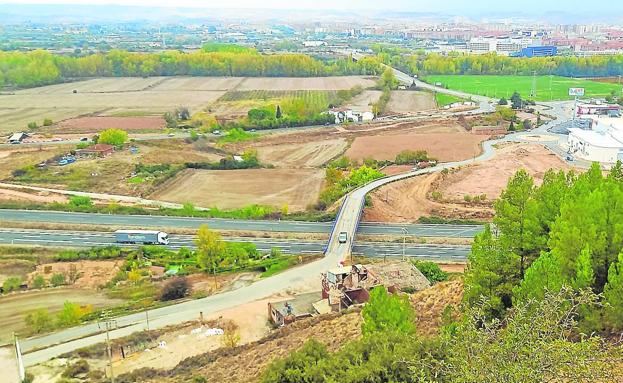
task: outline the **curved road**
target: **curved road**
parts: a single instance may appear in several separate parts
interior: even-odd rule
[[[150,311],[150,328],[157,328],[198,317],[200,311],[207,313],[214,312],[267,297],[282,292],[287,289],[294,290],[298,287],[307,286],[311,283],[319,283],[319,275],[348,257],[353,250],[354,240],[366,194],[382,185],[423,174],[439,171],[443,169],[472,164],[490,159],[494,153],[493,145],[498,142],[520,139],[521,134],[514,134],[498,140],[487,141],[483,143],[483,153],[474,159],[442,164],[426,169],[413,171],[379,179],[352,192],[345,197],[342,208],[336,219],[335,226],[329,241],[325,257],[319,260],[297,268],[291,269],[267,279],[258,281],[246,287],[201,299],[186,302]],[[38,338],[23,341],[23,349],[46,348],[26,354],[24,358],[27,365],[33,365],[72,350],[104,341],[104,335],[97,324],[87,324]],[[139,313],[116,318],[116,322],[119,328],[110,332],[111,338],[118,338],[144,329],[144,313]],[[346,244],[340,244],[337,238],[340,232],[346,232],[348,237]],[[441,91],[441,87],[434,90]],[[54,346],[49,345],[62,343]]]

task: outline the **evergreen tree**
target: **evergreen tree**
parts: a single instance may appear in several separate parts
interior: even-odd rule
[[[275,117],[278,119],[282,118],[282,111],[280,106],[278,105],[277,104],[276,113]]]
[[[402,295],[389,295],[385,287],[381,286],[371,291],[369,300],[362,311],[363,320],[362,329],[363,335],[383,331],[395,331],[405,333],[413,333],[415,330],[415,314],[406,296]]]
[[[608,281],[604,289],[604,295],[605,301],[609,304],[606,308],[606,318],[609,323],[614,329],[619,330],[623,329],[623,252],[621,252],[618,257],[618,262],[611,263],[608,273]]]
[[[496,214],[494,222],[501,232],[500,238],[504,244],[504,247],[510,250],[519,260],[518,278],[523,278],[524,272],[536,255],[531,252],[533,248],[531,226],[529,222],[531,218],[529,208],[529,202],[534,192],[534,185],[532,177],[523,169],[518,171],[515,175],[509,182],[505,191],[503,191],[500,197],[495,204]]]
[[[584,247],[584,248],[577,259],[576,264],[576,273],[575,277],[573,281],[573,287],[578,290],[592,287],[595,281],[595,277],[592,264],[592,259],[590,249],[588,245]]]
[[[553,254],[545,252],[538,257],[527,270],[521,284],[513,289],[513,294],[516,301],[525,301],[529,299],[535,299],[542,300],[547,292],[557,294],[561,289],[565,281],[559,262]]]

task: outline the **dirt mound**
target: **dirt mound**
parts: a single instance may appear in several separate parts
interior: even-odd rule
[[[449,218],[474,219],[488,218],[492,213],[491,209],[484,207],[476,207],[466,206],[456,203],[443,203],[431,201],[428,197],[440,175],[436,173],[415,177],[383,186],[370,194],[372,199],[372,206],[364,210],[363,220],[369,222],[416,222],[421,216],[437,216]]]
[[[513,144],[501,148],[493,159],[479,164],[463,168],[446,176],[435,189],[442,194],[444,200],[459,202],[463,201],[466,194],[471,196],[485,194],[489,201],[498,198],[512,176],[520,169],[524,169],[535,178],[535,183],[539,186],[546,171],[550,169],[563,170],[571,169],[555,155],[541,145],[531,144]]]

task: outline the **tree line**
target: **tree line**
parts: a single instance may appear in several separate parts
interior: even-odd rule
[[[0,51],[0,86],[29,87],[52,84],[75,79],[95,77],[154,76],[230,76],[303,77],[345,75],[378,75],[381,70],[377,58],[369,58],[354,62],[348,58],[322,61],[303,54],[286,54],[264,55],[253,50],[217,49],[210,48],[189,53],[177,51],[171,51],[156,53],[138,53],[119,50],[76,57],[72,56],[57,55],[41,50],[26,52]]]
[[[605,77],[623,75],[623,54],[586,57],[560,56],[524,58],[501,56],[494,53],[479,55],[453,53],[448,55],[430,54],[393,54],[384,53],[379,55],[379,59],[408,73],[426,75],[528,75],[555,75],[569,77]]]
[[[528,299],[542,299],[546,294],[558,292],[564,287],[579,291],[587,290],[602,295],[604,306],[581,310],[580,325],[587,331],[607,332],[623,330],[623,245],[623,168],[620,162],[605,177],[596,163],[584,174],[547,171],[540,187],[535,186],[533,178],[522,170],[517,172],[494,205],[496,213],[493,227],[489,226],[476,237],[469,259],[469,267],[465,277],[466,288],[465,299],[470,304],[475,304],[485,297],[489,303],[490,316],[503,318],[509,309]]]

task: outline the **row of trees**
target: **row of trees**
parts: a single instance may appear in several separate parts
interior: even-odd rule
[[[600,77],[615,76],[623,74],[623,55],[618,55],[583,57],[556,56],[552,57],[517,58],[502,56],[495,54],[474,55],[457,53],[446,55],[420,53],[412,55],[394,54],[385,52],[379,55],[380,60],[414,74],[445,74],[449,75],[460,74],[485,75],[531,75],[535,73],[539,75],[555,75],[573,77]]]
[[[56,83],[71,79],[90,77],[159,76],[189,75],[194,76],[303,76],[303,77],[359,74],[376,75],[380,73],[380,66],[376,58],[369,58],[354,62],[347,58],[330,61],[321,61],[302,54],[263,55],[251,50],[225,50],[221,51],[208,49],[189,53],[170,51],[158,53],[136,53],[119,50],[79,57],[56,55],[40,50],[28,52],[8,52],[0,51],[0,86],[30,87]]]
[[[465,277],[466,285],[465,301],[473,304],[481,300],[484,295],[490,303],[490,314],[497,317],[503,317],[508,309],[529,298],[541,299],[549,292],[558,292],[564,285],[580,291],[587,289],[596,293],[603,293],[606,305],[603,309],[586,310],[582,314],[582,325],[589,330],[606,331],[623,329],[623,219],[623,168],[619,161],[606,178],[596,163],[584,174],[547,171],[541,186],[536,187],[533,178],[522,170],[516,173],[495,205],[496,215],[494,219],[495,230],[490,227],[476,237],[469,259],[470,263]]]

